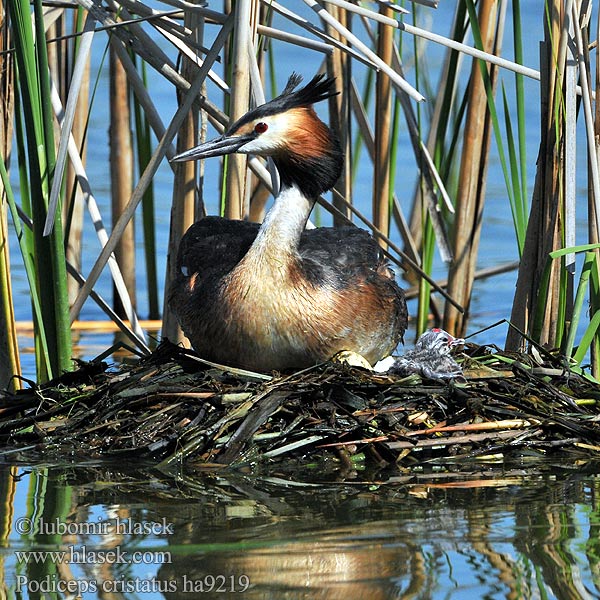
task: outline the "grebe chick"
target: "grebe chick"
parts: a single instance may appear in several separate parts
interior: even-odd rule
[[[302,368],[327,360],[340,351],[347,350],[361,354],[372,364],[391,353],[402,338],[407,322],[407,310],[404,296],[374,239],[365,231],[355,227],[304,229],[311,211],[319,195],[331,189],[341,173],[343,156],[336,136],[317,116],[311,105],[336,94],[332,80],[318,75],[302,88],[296,89],[302,79],[294,73],[279,97],[250,111],[230,127],[224,135],[178,155],[172,160],[183,161],[237,153],[271,156],[280,174],[281,190],[262,224],[212,217],[204,218],[191,226],[182,239],[178,254],[177,275],[172,284],[169,302],[184,332],[199,355],[214,362],[260,371]]]
[[[454,337],[443,329],[434,328],[423,333],[418,339],[413,349],[408,351],[401,356],[389,357],[376,364],[373,370],[389,374],[409,375],[415,373],[431,379],[449,379],[459,377],[463,374],[461,367],[450,354],[451,348],[464,343],[464,339]]]

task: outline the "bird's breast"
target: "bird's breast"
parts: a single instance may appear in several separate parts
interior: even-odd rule
[[[270,347],[276,352],[285,347],[305,353],[307,346],[317,347],[321,342],[328,318],[336,306],[330,290],[322,286],[316,286],[304,277],[299,262],[290,258],[280,257],[276,260],[264,261],[259,264],[242,264],[226,278],[224,293],[229,325],[246,339],[249,335],[261,347],[266,348]]]

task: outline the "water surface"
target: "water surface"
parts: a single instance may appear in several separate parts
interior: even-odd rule
[[[600,598],[599,477],[572,469],[549,469],[525,476],[519,467],[491,473],[485,470],[470,476],[433,473],[412,476],[353,473],[345,481],[319,481],[318,473],[301,478],[282,473],[263,474],[183,471],[168,475],[148,468],[84,466],[22,468],[5,466],[1,471],[3,485],[16,488],[12,504],[5,504],[4,586],[7,597],[40,598],[40,590],[78,589],[82,598],[170,599],[239,597],[258,598]],[[45,597],[70,597],[61,593]]]

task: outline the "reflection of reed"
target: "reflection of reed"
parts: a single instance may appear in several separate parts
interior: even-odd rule
[[[504,597],[508,600],[517,600],[530,597],[530,590],[529,583],[519,571],[518,565],[514,559],[507,553],[498,552],[489,541],[491,531],[490,527],[493,515],[486,511],[477,508],[468,512],[467,517],[469,524],[467,528],[467,536],[475,552],[486,559],[489,564],[498,574],[498,578],[506,587],[508,591]]]
[[[585,554],[588,561],[592,580],[597,590],[600,589],[600,524],[598,506],[598,492],[600,489],[600,483],[594,481],[590,487],[590,498],[593,509],[590,513],[590,525],[588,538],[586,542]]]
[[[546,586],[561,600],[580,600],[594,597],[585,588],[580,567],[580,563],[571,544],[576,534],[576,527],[572,506],[552,502],[553,498],[549,497],[539,504],[540,511],[528,510],[515,511],[517,523],[515,545],[531,562],[542,576]]]

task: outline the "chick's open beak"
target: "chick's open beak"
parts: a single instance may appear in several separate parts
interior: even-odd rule
[[[194,147],[175,156],[171,160],[171,162],[181,162],[185,161],[196,160],[235,153],[245,144],[253,139],[253,135],[247,134],[245,135],[233,135],[229,136],[225,135]]]

